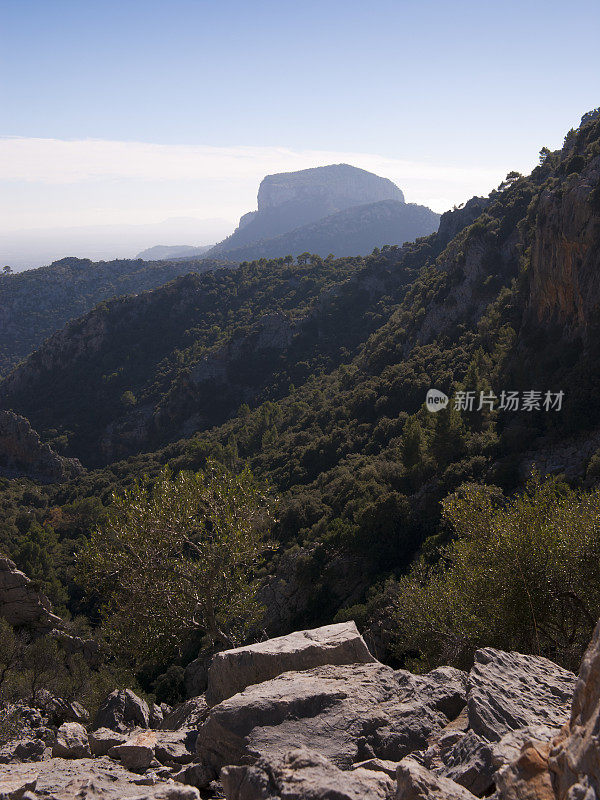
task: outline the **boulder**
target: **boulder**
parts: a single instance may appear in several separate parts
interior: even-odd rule
[[[89,742],[92,755],[97,756],[105,756],[114,747],[124,743],[127,739],[127,735],[123,733],[117,732],[107,728],[100,728],[95,731],[89,733]]]
[[[529,741],[523,746],[522,751],[517,760],[510,765],[504,767],[497,772],[495,778],[497,790],[497,795],[500,800],[556,800],[549,769],[549,755],[550,743],[546,742]],[[579,796],[573,794],[573,798]]]
[[[147,703],[136,695],[132,690],[114,690],[99,708],[94,720],[94,729],[105,728],[121,732],[127,732],[135,727],[148,728],[150,716]]]
[[[159,729],[167,731],[174,731],[185,728],[194,728],[203,722],[208,713],[209,708],[204,697],[200,696],[191,699],[177,706],[164,716],[164,717]]]
[[[46,746],[44,741],[38,737],[33,739],[24,740],[17,743],[12,753],[12,759],[21,762],[29,762],[41,761],[44,757]]]
[[[52,757],[73,758],[78,759],[91,756],[87,731],[81,724],[74,722],[67,722],[60,726],[57,733],[57,736],[52,748]]]
[[[462,735],[447,749],[442,746],[439,757],[443,765],[435,770],[436,774],[441,775],[468,789],[473,794],[480,797],[488,793],[494,787],[494,772],[493,757],[490,743],[480,737],[472,731]]]
[[[464,787],[447,778],[436,775],[411,757],[402,760],[397,769],[397,789],[396,800],[475,800],[475,796]]]
[[[404,670],[398,670],[396,674],[399,684],[406,689],[407,695],[416,700],[422,699],[426,703],[440,711],[451,720],[456,719],[467,703],[468,674],[460,670],[446,666],[434,670],[424,675],[416,675]]]
[[[290,744],[316,749],[338,767],[348,769],[353,763],[374,757],[398,761],[410,752],[425,748],[429,735],[442,729],[447,720],[442,713],[424,703],[423,699],[406,698],[406,691],[400,687],[393,669],[377,663],[325,666],[306,671],[285,673],[272,680],[252,686],[212,708],[206,720],[199,728],[196,748],[200,765],[209,780],[217,778],[222,766],[246,764],[262,757],[276,759]]]
[[[135,772],[143,772],[149,768],[154,759],[157,737],[155,731],[144,730],[128,739],[123,744],[115,745],[109,750],[108,754],[111,758],[115,758],[120,760],[124,767]]]
[[[149,727],[153,729],[159,729],[161,726],[164,719],[164,714],[161,706],[155,703],[151,703],[149,707]]]
[[[34,583],[8,558],[0,556],[0,616],[6,619],[9,624],[16,627],[26,625],[43,633],[49,632],[52,628],[63,626],[62,620],[52,613],[52,609],[49,599],[36,588]],[[0,412],[0,415],[8,412]]]
[[[395,796],[395,782],[384,773],[360,768],[349,771],[342,771],[318,753],[305,749],[296,749],[286,753],[275,761],[259,760],[255,766],[227,766],[220,773],[226,800],[276,800],[280,798],[287,800],[379,800],[392,800]]]
[[[570,722],[565,731],[566,737],[550,752],[550,768],[554,776],[554,782],[558,800],[564,800],[568,797],[600,797],[600,621],[595,630],[590,644],[582,661],[574,694]]]
[[[272,679],[285,672],[304,670],[328,664],[370,663],[375,661],[358,631],[354,622],[346,622],[297,632],[255,644],[218,653],[213,657],[208,673],[208,686],[206,698],[209,705],[214,705],[230,697],[251,685]]]
[[[171,766],[178,764],[185,765],[193,761],[195,757],[195,748],[197,732],[189,729],[182,729],[178,731],[160,731],[156,733],[155,757],[161,764]]]
[[[575,675],[545,658],[486,648],[477,651],[474,665],[469,675],[469,686],[467,702],[469,725],[474,732],[489,741],[498,741],[508,732],[533,725],[561,726],[568,720],[575,681]]]

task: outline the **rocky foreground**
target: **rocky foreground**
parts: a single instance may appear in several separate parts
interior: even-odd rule
[[[374,660],[353,622],[301,632],[217,654],[209,668],[207,692],[174,708],[149,706],[129,690],[115,691],[107,699],[90,725],[81,706],[46,697],[41,709],[22,710],[27,729],[0,751],[0,798],[53,798],[60,800],[75,798],[156,798],[190,800],[213,795],[235,800],[422,800],[472,800],[493,795],[498,800],[593,800],[600,797],[600,622],[582,663],[579,677],[544,658],[486,648],[477,652],[473,669],[468,673],[446,666],[421,676],[390,668]]]

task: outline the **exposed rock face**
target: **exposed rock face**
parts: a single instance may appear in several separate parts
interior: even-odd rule
[[[147,703],[130,690],[126,690],[116,690],[111,693],[100,707],[94,720],[94,728],[106,728],[119,732],[126,732],[134,727],[149,728],[149,709]]]
[[[42,443],[38,434],[33,429],[26,418],[9,411],[0,411],[0,474],[6,477],[27,477],[42,483],[59,483],[80,474],[84,471],[79,461],[62,457],[55,453],[49,445]]]
[[[474,800],[474,795],[462,786],[447,778],[435,775],[412,758],[405,758],[398,767],[397,774],[397,800]]]
[[[596,628],[591,642],[583,659],[574,694],[572,712],[566,739],[557,746],[551,753],[550,767],[553,774],[558,800],[581,797],[600,797],[600,621]]]
[[[539,200],[535,233],[531,254],[531,290],[529,307],[527,313],[530,321],[547,326],[559,325],[562,335],[572,338],[582,337],[585,341],[598,326],[598,312],[600,305],[600,199],[598,189],[600,178],[600,156],[597,156],[581,173],[575,172],[564,179],[560,186],[546,189]]]
[[[468,685],[468,675],[463,671],[450,667],[440,667],[424,675],[415,675],[402,669],[396,672],[397,679],[401,687],[407,691],[406,699],[425,701],[435,709],[442,712],[448,719],[456,719],[466,704],[466,696]]]
[[[427,704],[424,697],[406,700],[407,694],[399,684],[392,669],[377,663],[335,666],[325,666],[300,672],[287,672],[271,680],[250,687],[214,707],[198,732],[197,753],[208,778],[216,778],[222,766],[243,764],[262,756],[269,758],[277,757],[289,743],[315,748],[339,767],[348,769],[353,763],[375,756],[389,760],[398,760],[408,753],[425,748],[429,736],[447,724],[447,717]]]
[[[168,731],[175,731],[183,729],[187,729],[199,726],[208,714],[209,708],[207,703],[204,697],[195,697],[173,708],[171,712],[165,715],[160,726],[161,730]]]
[[[208,674],[208,687],[206,698],[210,705],[214,705],[245,689],[248,685],[262,683],[290,670],[301,670],[329,664],[369,663],[375,661],[358,631],[354,622],[347,622],[294,633],[255,644],[218,653],[213,657]]]
[[[15,627],[28,626],[41,632],[47,632],[56,627],[62,626],[62,621],[52,613],[50,602],[47,597],[37,590],[30,579],[9,559],[0,557],[0,615]]]
[[[474,666],[469,675],[468,712],[470,729],[490,741],[499,741],[507,732],[533,725],[562,726],[568,719],[576,678],[574,674],[541,657],[509,653],[485,647],[476,653]]]
[[[285,753],[282,758],[272,762],[262,759],[254,766],[233,766],[224,768],[221,775],[223,786],[228,800],[277,800],[281,798],[288,800],[319,800],[327,798],[338,800],[392,800],[395,796],[395,782],[383,773],[361,768],[343,772],[321,755],[307,749],[297,749]]]
[[[333,207],[340,209],[369,202],[389,199],[404,202],[404,196],[401,190],[389,179],[382,178],[364,170],[345,164],[339,164],[293,172],[268,175],[261,182],[258,193],[258,207],[259,211],[293,201],[317,198],[324,198]]]
[[[258,211],[245,214],[240,220],[239,226],[234,233],[210,251],[209,255],[225,255],[243,246],[272,238],[317,221],[348,208],[389,200],[404,204],[404,197],[400,189],[388,180],[349,165],[342,164],[266,176],[260,184],[258,195]]]

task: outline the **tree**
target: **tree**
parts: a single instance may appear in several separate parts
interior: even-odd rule
[[[260,608],[256,600],[256,570],[268,545],[264,538],[272,520],[273,501],[247,468],[236,475],[211,460],[203,471],[180,473],[174,477],[166,467],[151,486],[136,482],[132,488],[114,497],[105,523],[95,531],[76,559],[79,579],[88,592],[101,594],[105,634],[114,653],[121,652],[131,664],[142,664],[144,660],[162,663],[182,653],[193,635],[203,634],[212,642],[228,647],[233,646],[259,615]]]
[[[8,265],[4,266],[2,271],[5,276],[13,274],[13,272],[12,268]]]

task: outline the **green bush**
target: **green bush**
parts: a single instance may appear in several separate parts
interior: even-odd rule
[[[398,653],[427,668],[447,663],[468,668],[478,647],[489,646],[544,655],[570,668],[576,668],[600,613],[600,490],[582,494],[553,479],[542,480],[534,475],[521,495],[508,500],[491,487],[466,485],[443,502],[443,519],[451,526],[455,538],[442,550],[440,559],[433,565],[421,559],[399,583],[395,607]]]

